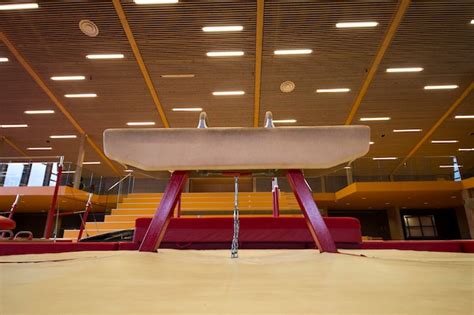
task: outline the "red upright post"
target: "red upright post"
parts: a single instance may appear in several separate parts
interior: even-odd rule
[[[321,215],[313,198],[312,193],[307,185],[304,176],[300,170],[289,170],[287,173],[287,178],[303,213],[310,231],[317,246],[321,252],[337,253],[337,249],[332,237]]]
[[[13,216],[16,211],[17,205],[19,201],[20,197],[20,196],[21,195],[17,194],[15,199],[11,207],[10,212],[8,218],[9,219],[13,220]]]
[[[90,193],[86,204],[86,208],[84,213],[81,219],[81,226],[78,234],[77,241],[79,241],[82,237],[82,236],[89,213],[91,211],[92,207],[92,198],[93,194],[91,193]]]
[[[177,205],[176,206],[175,210],[174,217],[179,218],[181,215],[181,209],[182,197],[182,193],[180,193],[178,197]]]
[[[279,189],[278,185],[274,185],[272,189],[273,205],[273,217],[279,217],[280,213],[279,200]]]
[[[61,157],[61,161],[58,164],[56,181],[52,198],[51,206],[47,216],[46,227],[45,226],[44,237],[45,239],[49,239],[51,236],[53,228],[54,218],[54,214],[56,207],[58,194],[61,181],[62,172],[63,168],[63,160]]]
[[[188,175],[188,171],[175,171],[172,175],[156,212],[151,222],[138,251],[155,252],[158,248],[163,238],[172,215],[173,210],[178,202],[178,199]]]

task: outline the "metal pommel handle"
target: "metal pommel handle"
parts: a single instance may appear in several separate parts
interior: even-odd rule
[[[275,126],[273,122],[273,117],[272,112],[268,111],[267,111],[265,115],[265,122],[264,127],[267,128],[275,128]]]
[[[207,116],[206,112],[201,112],[199,118],[199,120],[197,128],[208,128],[207,121]]]

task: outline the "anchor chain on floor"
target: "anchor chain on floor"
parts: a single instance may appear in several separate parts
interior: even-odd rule
[[[239,220],[238,196],[238,176],[234,176],[234,186],[235,190],[234,197],[234,208],[233,213],[234,231],[231,249],[231,258],[238,258],[239,235],[239,229],[240,225]]]

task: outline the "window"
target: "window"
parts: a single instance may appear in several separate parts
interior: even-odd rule
[[[434,215],[404,215],[405,231],[407,239],[432,239],[438,237],[437,233],[434,219]]]

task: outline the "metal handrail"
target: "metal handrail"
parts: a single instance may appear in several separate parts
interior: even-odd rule
[[[107,192],[111,190],[121,183],[122,182],[127,178],[133,175],[130,173],[128,174],[112,185],[107,191]]]

